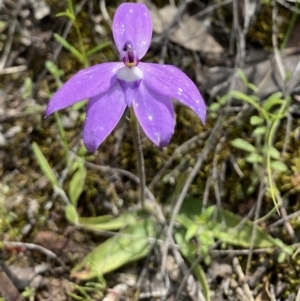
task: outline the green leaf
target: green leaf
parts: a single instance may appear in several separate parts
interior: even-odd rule
[[[218,114],[214,112],[210,112],[209,114],[209,118],[212,119],[217,119],[218,118]]]
[[[270,95],[267,99],[267,100],[282,99],[283,93],[279,91],[277,92],[276,92]]]
[[[219,110],[220,108],[220,104],[218,103],[212,103],[209,107],[209,111],[211,112],[215,112]]]
[[[68,146],[66,133],[63,126],[60,116],[60,114],[59,112],[55,112],[54,115],[56,123],[59,133],[61,139],[63,143],[64,148],[66,157],[66,162],[69,162],[70,157],[69,156],[69,148]]]
[[[275,170],[279,172],[286,172],[288,169],[286,165],[287,164],[282,163],[284,162],[278,161],[272,161],[271,163],[271,167]]]
[[[250,154],[245,158],[246,162],[253,164],[258,163],[262,163],[263,161],[263,157],[260,155],[256,153],[252,153]]]
[[[185,240],[189,241],[191,238],[195,237],[197,233],[200,229],[199,225],[195,223],[193,223],[189,228],[188,226],[187,231],[185,236]]]
[[[22,99],[26,99],[30,97],[32,94],[32,87],[33,87],[32,83],[32,79],[30,77],[26,77],[24,81],[24,82],[22,89],[23,91],[22,95]]]
[[[108,46],[109,46],[112,44],[108,41],[104,41],[106,42],[101,43],[89,50],[88,50],[86,54],[87,56],[88,57],[99,51],[100,51]]]
[[[72,204],[68,204],[65,209],[65,215],[67,220],[71,223],[75,225],[79,224],[78,223],[78,221],[79,217],[76,209]]]
[[[282,99],[282,92],[275,92],[265,100],[263,104],[262,103],[262,107],[265,111],[269,112],[271,108],[277,105],[282,105],[284,101]]]
[[[264,123],[264,119],[258,116],[252,116],[250,119],[250,124],[256,126],[254,125],[259,125],[263,123]]]
[[[99,230],[105,230],[109,231],[122,229],[128,225],[135,223],[137,220],[137,216],[133,213],[129,212],[125,212],[118,216],[118,217],[110,215],[106,215],[95,217],[80,217],[79,220],[79,224],[84,228],[96,231]]]
[[[248,221],[243,224],[240,229],[236,229],[236,227],[242,220],[242,218],[226,210],[219,208],[215,207],[214,216],[211,216],[211,219],[207,221],[207,225],[208,229],[212,232],[213,236],[217,238],[222,240],[223,242],[241,247],[249,248],[253,229],[253,223]],[[257,227],[256,237],[253,246],[256,248],[260,248],[275,247],[274,239],[265,232],[261,228]]]
[[[258,88],[252,83],[247,83],[247,85],[246,86],[254,92],[257,92],[258,90]]]
[[[227,103],[229,98],[229,94],[226,94],[221,97],[217,97],[217,102],[222,106],[223,106]]]
[[[240,138],[237,138],[232,141],[231,140],[231,145],[239,149],[249,152],[255,152],[256,150],[256,148],[251,144],[245,140]]]
[[[252,133],[253,136],[256,137],[261,136],[265,134],[267,129],[265,126],[259,126],[261,127],[257,127]]]
[[[78,102],[72,106],[72,109],[77,110],[79,110],[85,106],[86,106],[87,102],[87,100],[83,100],[83,101]]]
[[[1,20],[0,21],[0,33],[2,33],[4,31],[8,24],[8,22]]]
[[[84,55],[82,55],[80,51],[79,51],[67,41],[61,36],[58,34],[54,33],[54,37],[62,46],[68,50],[82,63],[86,62],[85,61],[85,59]]]
[[[263,109],[268,112],[270,111],[272,107],[277,106],[281,106],[283,104],[283,100],[271,100],[264,102],[264,104],[262,106]]]
[[[179,214],[177,216],[176,221],[181,224],[184,225],[187,229],[193,226],[194,225],[196,220],[199,220],[198,216],[201,216],[202,208],[202,204],[199,199],[191,198],[187,198],[184,202],[181,207]]]
[[[55,186],[59,186],[58,180],[55,175],[49,164],[47,160],[41,151],[37,143],[33,142],[32,144],[32,148],[36,159],[42,170],[45,175],[54,187]]]
[[[72,178],[70,181],[68,194],[71,202],[75,207],[77,207],[77,203],[80,196],[83,190],[85,182],[86,173],[86,169],[84,165],[84,162],[81,160],[76,160],[75,162],[77,161],[77,164],[79,164],[77,171],[73,174]]]
[[[248,82],[248,80],[245,74],[242,69],[237,68],[236,71],[242,81],[245,86],[247,86]]]
[[[274,122],[281,119],[286,117],[286,113],[282,114],[279,114],[278,109],[276,113],[277,114],[271,114],[270,112],[271,121],[275,121]]]
[[[67,0],[68,6],[68,11],[75,19],[75,14],[74,10],[73,1],[71,0]]]
[[[246,102],[253,105],[255,107],[257,107],[257,101],[258,103],[260,99],[256,96],[253,95],[249,96],[242,92],[233,90],[233,91],[230,92],[230,95],[235,98],[242,101]]]
[[[278,263],[284,263],[286,260],[286,256],[287,258],[286,253],[282,252],[281,251],[278,255],[277,260]]]
[[[71,272],[71,276],[81,280],[87,280],[113,271],[128,263],[136,261],[147,256],[151,249],[153,242],[149,238],[155,238],[155,226],[153,221],[149,218],[138,221],[132,225],[131,225],[121,233],[116,233],[116,236],[110,238],[96,248],[83,259],[79,264],[75,266]]]
[[[272,146],[267,148],[267,152],[269,152],[269,154],[272,159],[279,160],[281,155],[280,156],[280,152],[274,147]]]
[[[184,224],[185,225],[187,229],[192,228],[194,225],[194,221],[192,219],[188,218],[186,214],[184,213],[179,213],[176,220],[181,224]]]
[[[66,10],[68,11],[58,13],[57,12],[56,17],[63,17],[63,16],[67,17],[71,20],[74,21],[75,19],[73,15],[71,14],[69,10]]]
[[[194,254],[196,254],[197,250],[194,245],[191,244],[190,241],[185,239],[183,233],[179,231],[176,231],[175,235],[175,239],[176,243],[180,246],[180,251],[189,263],[191,265],[192,265],[196,262],[197,258]],[[196,277],[200,283],[201,284],[205,300],[210,301],[210,292],[208,283],[206,277],[205,273],[202,268],[198,263],[194,268],[193,271]]]
[[[269,119],[269,117],[266,111],[262,108],[258,102],[261,99],[253,95],[249,96],[239,91],[230,91],[230,95],[234,98],[239,100],[250,104],[260,112],[266,121],[270,120]]]
[[[184,203],[185,207],[180,211],[181,219],[177,219],[177,222],[186,229],[191,225],[186,226],[186,225],[180,221],[184,221],[181,216],[184,216],[186,220],[196,223],[201,219],[205,218],[201,226],[202,228],[199,234],[199,240],[201,241],[202,234],[205,233],[208,237],[212,237],[216,239],[219,239],[228,244],[235,245],[241,247],[249,248],[254,224],[249,221],[244,221],[243,218],[228,211],[215,206],[211,206],[204,210],[204,212],[199,213],[199,209],[194,211],[185,209],[188,208],[195,208],[195,199],[186,199]],[[261,248],[278,247],[291,256],[293,249],[287,246],[279,239],[275,239],[259,227],[256,227],[256,235],[253,246],[256,248]],[[207,243],[211,243],[208,240]]]
[[[201,245],[201,250],[202,254],[207,254],[209,250],[215,243],[214,237],[212,235],[211,231],[208,230],[203,228],[200,236],[198,236],[198,240],[200,241]]]
[[[45,62],[45,66],[47,70],[52,76],[56,77],[60,77],[64,75],[64,71],[60,69],[51,61],[48,60]]]

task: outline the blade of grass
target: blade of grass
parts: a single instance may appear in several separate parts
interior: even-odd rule
[[[54,37],[56,41],[60,43],[63,47],[70,51],[81,63],[85,64],[85,56],[73,46],[61,36],[59,34],[55,33],[54,32]]]
[[[56,177],[47,160],[40,149],[36,142],[34,142],[33,141],[32,146],[33,151],[38,163],[40,166],[43,172],[47,177],[53,186],[59,186],[58,180]]]

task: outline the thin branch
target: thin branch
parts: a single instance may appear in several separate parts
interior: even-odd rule
[[[197,146],[203,144],[203,141],[207,135],[210,131],[205,131],[200,134],[193,137],[185,142],[177,148],[175,150],[171,156],[164,165],[155,176],[152,180],[152,181],[149,185],[149,189],[153,189],[154,187],[158,182],[166,171],[172,164],[177,158],[181,158],[184,154],[193,149]]]
[[[108,24],[110,27],[112,24],[112,22],[110,17],[107,11],[106,6],[105,0],[100,0],[99,4],[100,10],[104,19]]]
[[[199,154],[196,162],[189,176],[186,181],[180,194],[176,202],[175,209],[174,207],[170,223],[167,229],[165,244],[162,256],[162,271],[165,270],[167,254],[168,252],[169,242],[171,241],[173,229],[175,224],[176,219],[189,188],[201,167],[203,162],[207,157],[212,147],[212,143],[215,138],[215,133],[217,133],[222,124],[223,119],[219,118],[208,140],[206,145],[203,150],[201,154]]]
[[[192,16],[195,18],[200,18],[206,15],[211,13],[215,10],[221,8],[221,7],[231,3],[234,0],[226,0],[220,3],[216,3],[207,7],[194,15]]]
[[[248,300],[253,301],[254,301],[254,299],[253,297],[250,289],[249,286],[245,280],[245,276],[241,267],[239,261],[237,257],[234,257],[233,260],[233,267],[238,276],[239,280],[239,281],[243,283],[242,286],[242,290],[243,288],[244,293]]]
[[[23,248],[30,250],[37,251],[45,255],[50,258],[51,258],[58,262],[58,263],[64,267],[65,267],[65,265],[63,261],[53,252],[39,245],[31,243],[15,242],[8,241],[4,241],[2,242],[5,247],[12,248],[16,247]]]
[[[256,209],[255,211],[254,222],[251,237],[249,250],[250,250],[247,260],[246,269],[246,275],[248,275],[252,258],[254,245],[256,237],[257,231],[257,224],[256,220],[258,220],[260,214],[262,202],[265,192],[265,186],[264,181],[261,181],[260,184],[258,196],[256,204]],[[264,176],[264,171],[263,174],[261,176],[262,179]]]
[[[272,42],[274,50],[276,64],[280,74],[282,81],[284,82],[286,78],[286,74],[283,62],[278,45],[278,37],[277,39],[278,29],[277,25],[278,21],[278,8],[275,0],[273,0],[272,3]]]
[[[18,0],[16,7],[13,13],[13,19],[9,27],[8,34],[8,38],[6,43],[5,44],[4,49],[2,53],[2,56],[0,60],[0,71],[4,69],[6,63],[9,55],[10,53],[11,48],[14,36],[14,34],[18,20],[17,17],[21,8],[22,2],[21,0]]]

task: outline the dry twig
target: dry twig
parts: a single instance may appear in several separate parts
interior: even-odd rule
[[[24,248],[30,250],[37,251],[58,262],[61,266],[65,267],[65,265],[63,261],[53,252],[39,245],[31,243],[16,242],[6,241],[2,241],[3,245],[8,248]]]
[[[238,276],[240,282],[244,284],[242,284],[243,293],[244,291],[243,297],[246,298],[242,300],[254,301],[254,299],[252,295],[251,291],[246,281],[245,280],[245,276],[241,267],[239,261],[237,257],[234,257],[233,260],[233,267]]]
[[[0,70],[1,72],[4,68],[9,56],[12,44],[17,23],[18,23],[18,19],[17,19],[19,12],[21,8],[22,2],[23,1],[19,0],[18,1],[14,10],[13,13],[11,24],[10,23],[8,34],[8,38],[5,44],[0,61]]]

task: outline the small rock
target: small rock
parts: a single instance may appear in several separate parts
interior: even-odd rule
[[[33,268],[25,267],[27,268],[25,268],[12,265],[8,267],[6,267],[6,272],[7,274],[14,284],[19,290],[23,290],[26,287],[37,289],[45,285],[45,281],[43,277],[41,275],[37,274]]]
[[[0,147],[2,147],[6,145],[7,145],[7,144],[6,140],[4,136],[0,131]]]
[[[5,138],[11,138],[13,137],[21,131],[21,126],[17,125],[18,126],[14,126],[9,129],[5,134]]]
[[[122,297],[126,292],[128,288],[126,284],[119,284],[114,287],[112,288],[114,289],[109,289],[107,294],[104,298],[103,301],[117,301],[121,300]]]
[[[1,278],[0,285],[0,295],[6,299],[4,300],[9,300],[22,301],[25,299],[22,297],[14,284],[8,276],[6,272],[3,270],[1,266],[0,267],[0,280]]]
[[[51,11],[50,8],[46,2],[42,0],[37,1],[35,0],[30,0],[31,3],[33,7],[34,12],[34,16],[36,20],[40,20],[49,15]]]

